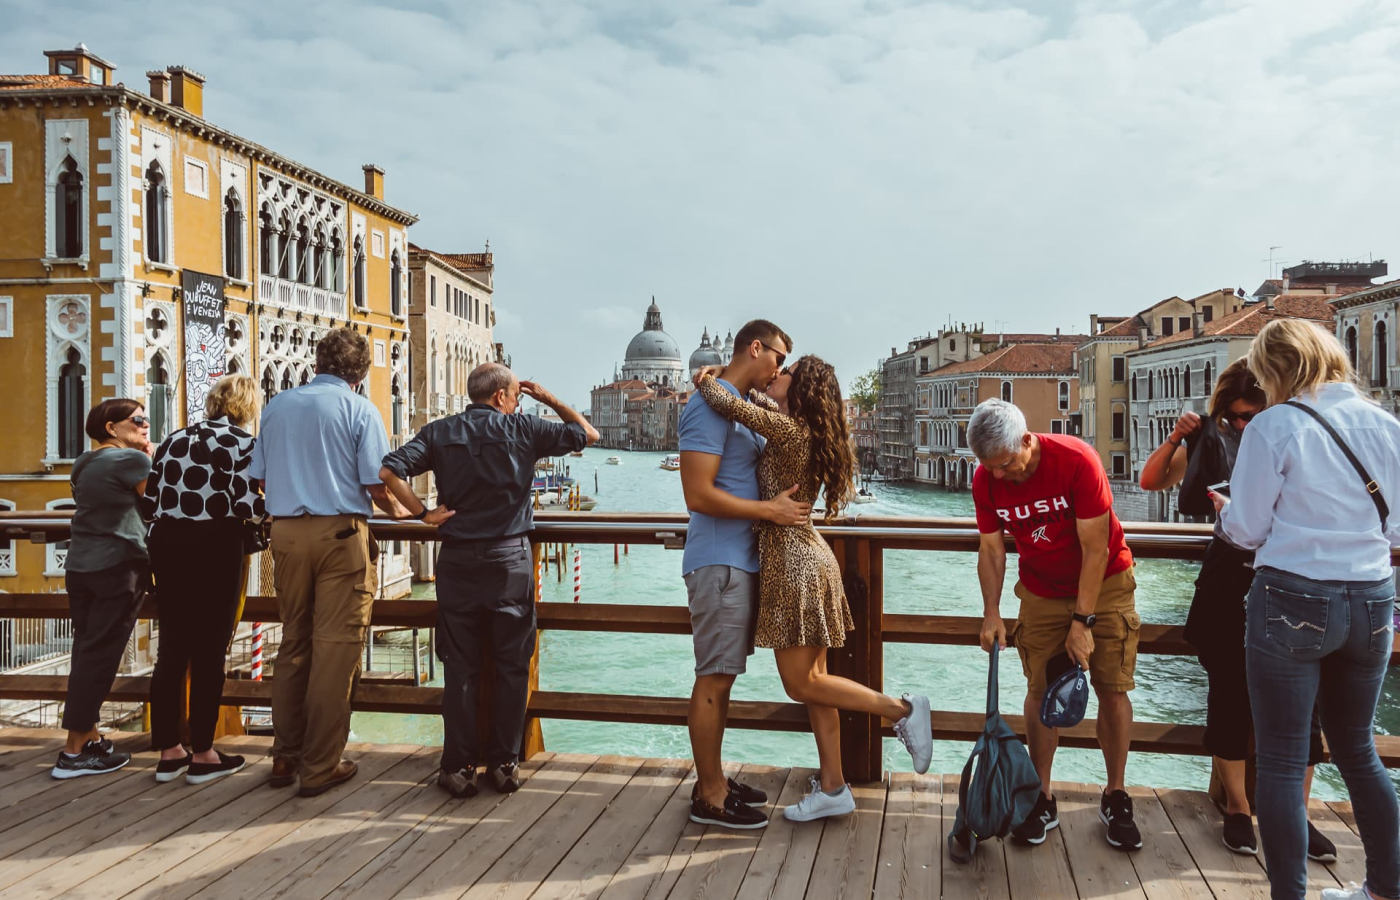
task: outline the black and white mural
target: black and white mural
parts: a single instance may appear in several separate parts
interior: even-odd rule
[[[188,424],[204,419],[205,402],[212,384],[225,374],[226,361],[224,319],[225,313],[224,278],[184,269],[183,273],[183,308],[185,343],[185,395]]]

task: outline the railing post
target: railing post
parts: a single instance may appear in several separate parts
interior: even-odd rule
[[[854,631],[847,634],[845,647],[832,649],[828,654],[828,668],[832,673],[846,677],[877,690],[883,690],[883,655],[882,626],[883,610],[882,549],[865,538],[843,538],[833,541],[832,549],[842,569],[844,586],[855,627]],[[883,777],[881,721],[878,716],[842,710],[840,714],[842,764],[846,777],[853,783],[880,781]]]
[[[520,755],[522,762],[545,750],[541,724],[538,718],[531,716],[526,717]],[[529,664],[527,706],[530,698],[539,689],[539,674],[540,648],[543,638],[543,632],[537,629],[535,647]],[[541,545],[532,542],[531,555],[534,570],[538,573],[542,552]],[[541,599],[537,591],[534,599],[537,606]],[[537,589],[541,583],[537,580]]]

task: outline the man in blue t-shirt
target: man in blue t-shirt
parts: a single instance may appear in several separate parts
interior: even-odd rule
[[[692,821],[732,828],[762,828],[768,817],[756,809],[767,802],[765,793],[725,778],[720,756],[730,693],[735,676],[745,671],[747,656],[752,653],[758,598],[759,553],[752,522],[760,519],[790,526],[809,519],[812,506],[792,499],[795,487],[766,502],[759,499],[756,466],[765,440],[742,425],[728,421],[697,396],[688,402],[679,420],[680,476],[690,517],[682,570],[688,590],[696,662],[696,679],[690,700],[688,722],[697,778],[690,815]],[[735,339],[733,360],[718,376],[719,384],[739,397],[767,387],[777,376],[793,344],[787,334],[767,320],[753,320],[742,327]]]

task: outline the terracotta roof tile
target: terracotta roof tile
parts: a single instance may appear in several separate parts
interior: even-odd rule
[[[982,373],[1015,374],[1074,374],[1073,357],[1076,347],[1072,342],[1055,344],[1043,343],[1028,343],[1014,344],[999,348],[979,358],[948,364],[928,374],[934,376]]]
[[[1298,318],[1331,323],[1333,311],[1330,301],[1339,295],[1299,294],[1289,293],[1275,296],[1273,310],[1264,302],[1255,303],[1233,313],[1203,325],[1203,335],[1197,336],[1192,330],[1154,340],[1138,353],[1164,346],[1211,338],[1250,337],[1257,335],[1268,321],[1277,318]]]
[[[0,90],[85,88],[94,86],[84,80],[65,75],[33,74],[35,75],[0,75]]]

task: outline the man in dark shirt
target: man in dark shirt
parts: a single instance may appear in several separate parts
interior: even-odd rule
[[[535,464],[539,459],[583,449],[599,439],[594,426],[538,384],[520,381],[503,365],[488,362],[471,371],[467,382],[471,403],[463,413],[430,422],[409,442],[384,457],[379,476],[401,503],[426,523],[438,525],[441,547],[437,563],[438,653],[444,664],[444,746],[438,784],[456,797],[476,795],[476,765],[483,762],[496,790],[507,794],[519,787],[517,765],[526,711],[529,665],[536,641],[534,578],[528,534],[533,527],[532,492]],[[491,738],[484,750],[478,746],[476,711],[483,642],[490,639],[495,663]],[[441,504],[430,512],[416,496],[407,479],[432,470]],[[516,413],[522,393],[554,409],[563,425]]]

